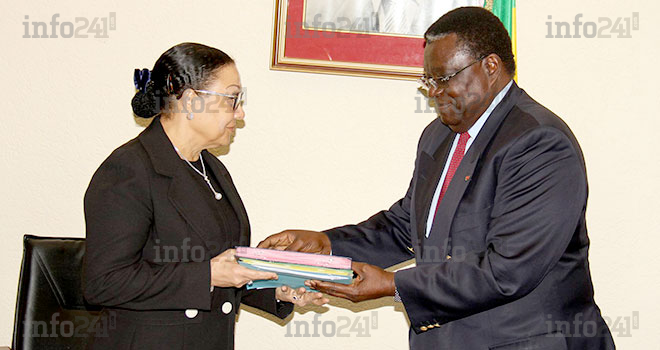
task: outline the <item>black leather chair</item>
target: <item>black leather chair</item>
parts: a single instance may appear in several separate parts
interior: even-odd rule
[[[109,319],[99,318],[101,308],[88,306],[84,300],[82,290],[81,268],[85,249],[85,240],[78,238],[55,238],[24,235],[24,253],[19,280],[12,347],[13,350],[52,349],[84,349],[91,337],[98,332],[107,332]]]

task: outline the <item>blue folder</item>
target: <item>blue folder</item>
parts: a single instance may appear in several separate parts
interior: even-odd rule
[[[284,272],[277,272],[278,276],[278,280],[257,280],[247,285],[247,289],[253,289],[276,288],[282,286],[288,286],[292,288],[297,288],[304,287],[309,291],[315,291],[303,284],[307,280],[313,279],[344,284],[352,284],[352,276],[343,276],[339,277],[335,275],[328,275],[324,278],[322,274],[315,278],[311,278],[308,276],[301,275],[295,271],[291,271],[290,273]],[[254,270],[273,272],[257,266],[241,261],[239,257],[238,263],[243,266]]]

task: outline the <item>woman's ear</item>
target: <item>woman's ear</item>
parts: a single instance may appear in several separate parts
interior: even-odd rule
[[[178,99],[185,111],[192,111],[193,104],[193,100],[197,95],[192,89],[188,88],[183,91],[183,92],[180,98]]]

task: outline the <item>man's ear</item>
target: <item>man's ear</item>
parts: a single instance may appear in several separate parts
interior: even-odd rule
[[[495,82],[502,73],[503,67],[503,63],[501,59],[498,55],[493,53],[489,55],[484,58],[485,66],[490,82]]]

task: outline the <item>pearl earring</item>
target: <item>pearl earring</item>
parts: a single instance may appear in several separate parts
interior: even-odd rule
[[[193,113],[191,112],[187,115],[187,119],[190,120],[192,120],[194,117]]]

